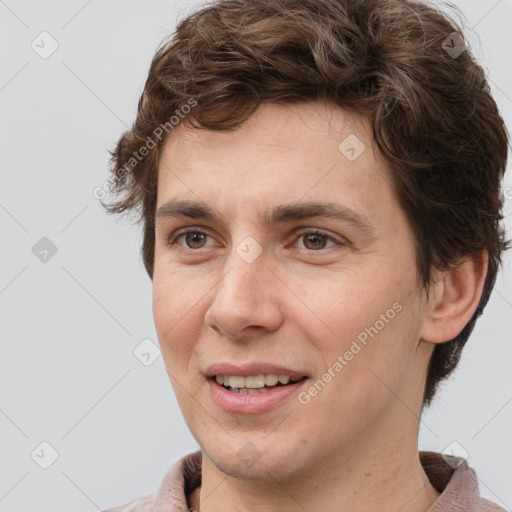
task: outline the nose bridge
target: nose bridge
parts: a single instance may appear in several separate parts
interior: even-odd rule
[[[248,326],[257,326],[272,330],[277,328],[282,319],[278,300],[273,291],[272,280],[272,273],[269,268],[269,258],[257,240],[251,236],[247,236],[231,248],[230,252],[225,261],[224,272],[222,277],[215,288],[213,300],[206,314],[206,322],[225,334],[235,337],[241,336],[244,328]]]
[[[268,255],[264,253],[263,248],[252,236],[244,237],[237,245],[232,247],[231,251],[226,260],[224,277],[220,282],[218,287],[216,296],[226,300],[233,301],[232,307],[236,306],[241,312],[246,308],[254,308],[263,295],[268,297],[268,293],[261,293],[266,286],[268,286],[267,277]]]

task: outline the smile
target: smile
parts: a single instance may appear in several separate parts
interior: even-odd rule
[[[232,393],[245,394],[253,394],[267,392],[272,388],[284,386],[306,378],[301,376],[297,376],[270,374],[262,374],[251,376],[221,375],[220,374],[215,376],[216,382]]]

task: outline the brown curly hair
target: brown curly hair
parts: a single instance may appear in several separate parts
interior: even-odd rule
[[[501,225],[503,200],[501,182],[506,166],[509,137],[482,70],[466,46],[460,23],[431,5],[410,0],[217,0],[181,21],[170,38],[163,42],[153,58],[133,126],[122,135],[111,153],[110,191],[115,199],[102,205],[111,213],[137,211],[144,228],[142,255],[148,275],[153,278],[158,164],[165,137],[182,118],[196,129],[234,130],[251,116],[262,102],[300,102],[319,98],[371,120],[374,139],[389,164],[394,190],[414,232],[418,282],[428,294],[432,268],[446,270],[468,255],[488,252],[488,270],[480,303],[473,316],[456,338],[436,345],[428,368],[423,406],[429,406],[440,382],[454,372],[463,348],[493,289],[503,252],[509,245]]]

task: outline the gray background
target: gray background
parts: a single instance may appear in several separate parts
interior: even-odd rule
[[[34,1],[0,0],[1,46],[0,71],[1,154],[0,223],[1,227],[0,308],[2,325],[0,371],[0,511],[92,511],[118,505],[155,491],[167,467],[180,457],[198,448],[182,419],[162,361],[153,343],[157,343],[151,312],[151,285],[140,260],[141,231],[128,221],[107,216],[92,191],[107,181],[107,151],[132,121],[152,55],[161,39],[174,29],[177,20],[192,11],[199,2],[154,0],[150,2],[111,0]],[[509,329],[512,312],[511,255],[507,255],[490,302],[465,350],[460,366],[423,419],[420,434],[420,450],[452,451],[467,458],[477,473],[482,494],[510,511],[512,506],[511,469],[512,384],[509,371],[512,352]],[[469,0],[457,2],[472,28],[471,47],[488,71],[491,86],[508,126],[512,128],[511,0]],[[507,213],[512,212],[512,175],[507,171]],[[46,470],[40,466],[52,462],[52,449],[40,443],[48,442],[59,456]],[[46,60],[39,53],[50,50],[53,39],[59,46]],[[58,251],[44,253],[48,243],[40,239],[47,237]],[[38,36],[45,30],[52,36]]]

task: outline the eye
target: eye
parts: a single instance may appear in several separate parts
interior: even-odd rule
[[[317,252],[327,248],[326,246],[330,241],[332,245],[338,245],[345,246],[349,244],[345,241],[338,240],[333,237],[319,231],[315,230],[313,231],[303,231],[299,233],[299,237],[296,241],[303,241],[304,247],[298,247],[301,249],[308,251],[312,251]]]
[[[334,246],[347,246],[350,244],[345,240],[338,240],[331,236],[316,230],[304,231],[297,233],[298,237],[295,241],[304,241],[303,246],[298,249],[310,252],[319,252]],[[175,234],[168,240],[167,244],[171,247],[178,245],[181,249],[196,251],[207,247],[206,242],[210,235],[196,229],[189,229]],[[332,246],[327,246],[330,242]]]
[[[200,249],[206,247],[205,242],[209,235],[201,231],[195,230],[189,230],[178,233],[169,240],[168,243],[169,246],[173,246],[177,244],[180,248],[193,250]],[[183,238],[185,245],[186,243],[185,247],[178,241]]]

